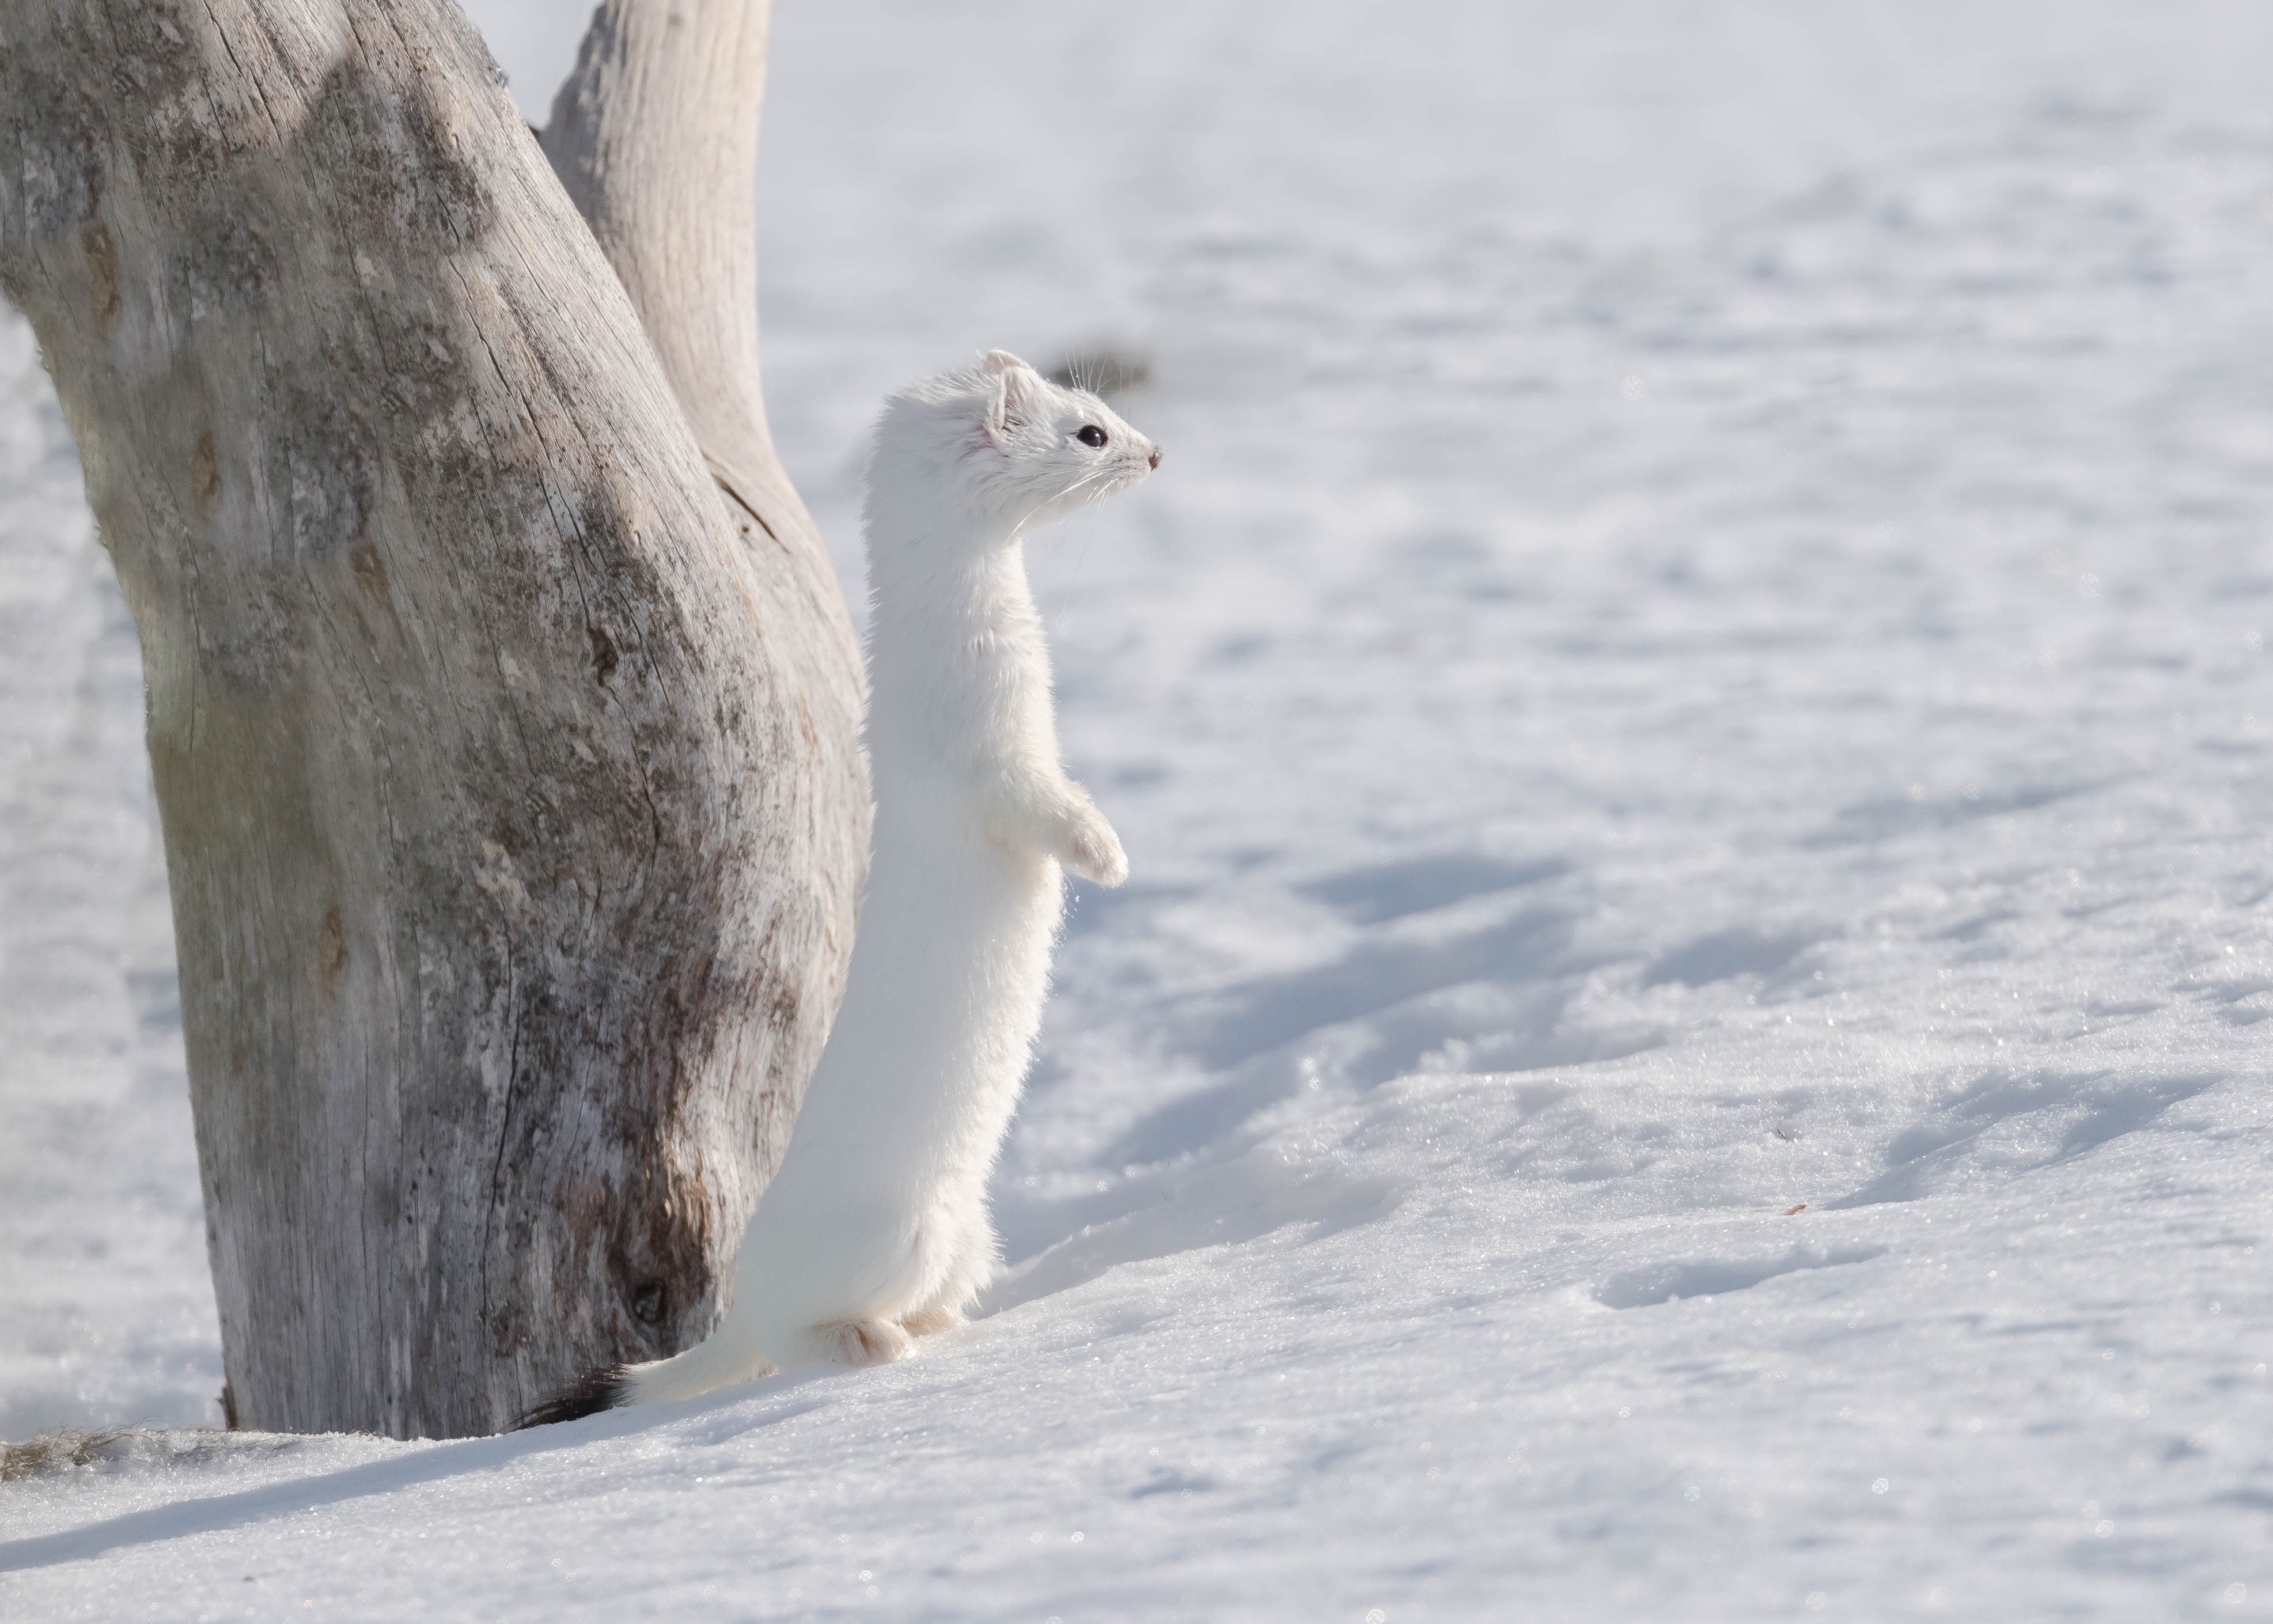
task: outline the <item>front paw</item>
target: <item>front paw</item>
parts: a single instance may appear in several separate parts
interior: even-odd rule
[[[965,1323],[964,1315],[945,1307],[931,1307],[915,1311],[903,1316],[898,1323],[911,1337],[920,1337],[937,1334],[956,1328]]]
[[[1094,807],[1084,807],[1069,821],[1058,854],[1063,866],[1072,873],[1107,887],[1118,887],[1128,879],[1129,867],[1123,848],[1113,827]]]
[[[896,1362],[909,1357],[914,1351],[911,1336],[898,1323],[886,1320],[868,1319],[845,1321],[824,1328],[821,1334],[823,1345],[833,1362],[857,1367]]]

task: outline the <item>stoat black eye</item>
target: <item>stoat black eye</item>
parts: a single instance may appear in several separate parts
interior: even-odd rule
[[[1100,447],[1106,444],[1108,437],[1102,428],[1095,425],[1083,426],[1076,437],[1081,442],[1091,447]]]

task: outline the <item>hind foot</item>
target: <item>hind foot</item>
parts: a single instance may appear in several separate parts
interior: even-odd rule
[[[854,1366],[878,1365],[894,1362],[908,1357],[914,1350],[908,1333],[893,1321],[870,1319],[846,1321],[822,1329],[821,1337],[834,1362]]]
[[[966,1323],[961,1313],[942,1307],[933,1307],[915,1311],[902,1317],[898,1323],[911,1336],[920,1337],[952,1329]]]

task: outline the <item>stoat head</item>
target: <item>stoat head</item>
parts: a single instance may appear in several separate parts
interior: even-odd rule
[[[1088,391],[1054,385],[1014,354],[994,350],[976,367],[926,380],[892,397],[879,425],[870,480],[872,505],[956,501],[978,517],[1014,533],[1057,518],[1143,480],[1160,462],[1160,449]]]

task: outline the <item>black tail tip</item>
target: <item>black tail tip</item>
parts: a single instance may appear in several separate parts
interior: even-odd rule
[[[595,1368],[521,1415],[512,1428],[516,1431],[569,1421],[624,1405],[630,1395],[626,1365],[617,1365]]]

